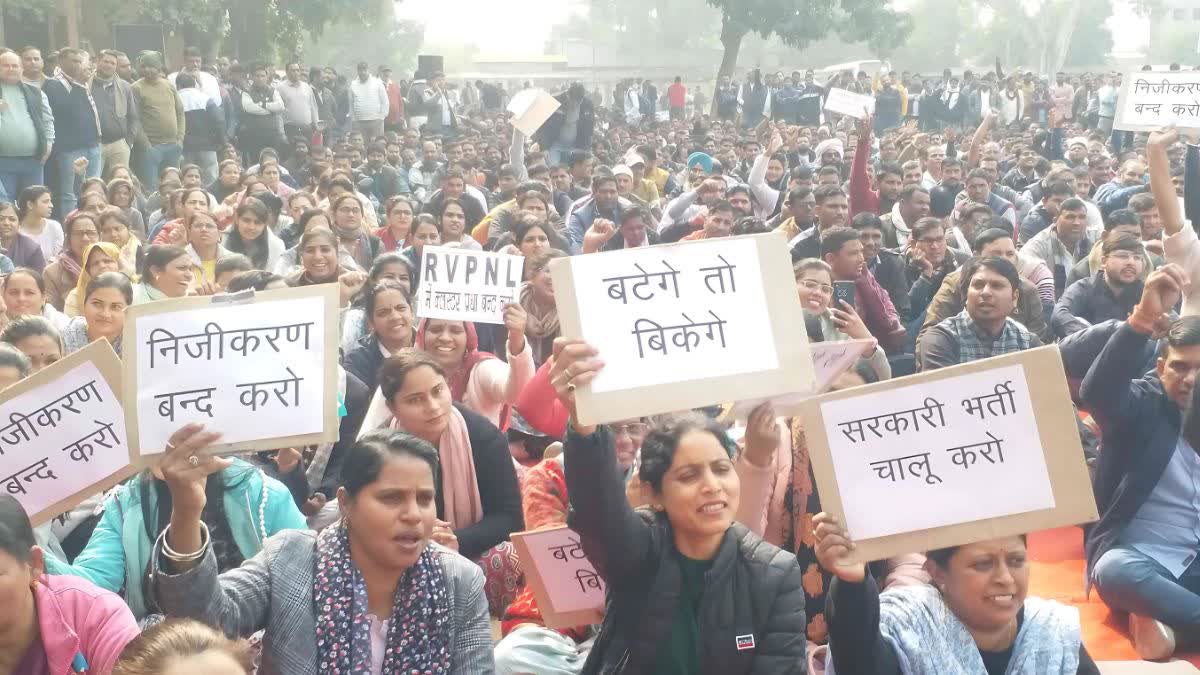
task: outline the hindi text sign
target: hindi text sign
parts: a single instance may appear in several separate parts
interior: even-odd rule
[[[1121,130],[1136,131],[1154,131],[1164,126],[1173,124],[1182,129],[1200,129],[1200,72],[1192,71],[1162,72],[1138,72],[1124,74],[1118,99],[1114,127]]]
[[[824,507],[842,520],[856,544],[855,560],[870,560],[1093,520],[1097,514],[1058,348],[1050,346],[821,396],[805,402],[807,441]]]
[[[222,432],[222,444],[213,451],[263,450],[336,441],[339,426],[337,393],[338,305],[337,283],[248,294],[246,302],[231,296],[179,298],[130,307],[126,315],[124,372],[130,444],[141,456],[164,453],[169,437],[187,423],[198,423]]]
[[[863,119],[874,113],[875,99],[872,95],[854,93],[848,90],[837,88],[831,88],[826,98],[825,111],[843,115],[856,119]]]
[[[99,340],[0,393],[0,477],[0,489],[20,501],[35,527],[72,508],[90,496],[108,489],[134,473],[127,438],[124,412],[117,393],[120,389],[120,361],[107,341]]]
[[[469,250],[455,247],[424,246],[422,253],[420,279],[417,290],[415,312],[418,317],[503,324],[504,305],[518,302],[523,275],[524,258],[520,256]]]
[[[795,392],[770,399],[777,415],[787,415],[796,410],[804,400],[829,390],[837,379],[852,368],[860,359],[869,357],[868,348],[874,348],[876,343],[875,339],[852,339],[843,341],[810,343],[809,347],[813,362],[816,384],[814,390]],[[737,401],[731,409],[733,419],[746,419],[755,407],[765,399]]]
[[[554,528],[512,534],[512,540],[524,565],[527,576],[545,623],[549,628],[564,628],[602,622],[605,599],[605,584],[585,556],[576,533],[565,526]]]
[[[606,365],[590,385],[576,391],[578,412],[584,425],[725,403],[734,395],[745,400],[813,389],[814,376],[802,313],[795,290],[790,258],[782,234],[771,233],[629,249],[558,259],[550,263],[563,335],[583,338],[598,349]]]

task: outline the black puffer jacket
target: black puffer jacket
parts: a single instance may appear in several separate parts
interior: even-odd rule
[[[606,614],[600,634],[582,670],[584,674],[651,674],[660,647],[667,642],[682,583],[669,522],[664,514],[632,510],[626,499],[609,430],[603,426],[590,436],[581,436],[570,429],[566,435],[564,465],[571,507],[568,523],[579,534],[584,552],[607,584]],[[799,565],[794,555],[769,544],[737,522],[729,528],[705,579],[706,585],[698,614],[700,661],[706,674],[719,675],[804,673],[806,669],[804,600]],[[754,647],[739,651],[736,644],[752,634]]]

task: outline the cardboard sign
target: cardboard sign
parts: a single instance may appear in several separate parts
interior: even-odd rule
[[[565,526],[511,534],[511,538],[523,564],[527,581],[530,585],[545,623],[550,628],[565,628],[602,622],[605,599],[605,585],[584,554],[577,533]]]
[[[1058,347],[1049,346],[824,395],[803,403],[810,457],[825,510],[839,518],[855,542],[854,562],[866,561],[1096,520],[1097,513]]]
[[[338,289],[335,283],[264,292],[164,300],[131,307],[126,311],[124,374],[126,415],[131,447],[142,456],[162,454],[171,435],[185,424],[196,422],[223,433],[222,443],[211,450],[221,453],[291,447],[336,441],[338,432]]]
[[[777,410],[793,410],[806,399],[829,390],[838,378],[852,368],[859,359],[869,356],[868,349],[877,343],[872,339],[854,339],[837,342],[827,342],[811,343],[809,347],[812,356],[816,383],[815,390],[788,394],[770,399]],[[730,410],[732,419],[745,420],[752,410],[765,399],[737,401]]]
[[[1154,131],[1164,126],[1173,124],[1182,129],[1200,129],[1200,72],[1192,71],[1162,72],[1138,72],[1124,74],[1118,97],[1114,127],[1121,130],[1136,131]]]
[[[873,114],[875,107],[875,98],[870,95],[855,93],[845,89],[833,88],[827,93],[825,111],[847,116],[856,119],[863,119]]]
[[[728,402],[733,392],[745,400],[813,390],[813,367],[789,255],[782,234],[770,233],[621,250],[553,260],[551,270],[563,336],[581,337],[597,348],[606,366],[591,383],[575,392],[580,423],[589,425]]]
[[[136,472],[127,441],[126,424],[120,397],[120,361],[107,341],[99,340],[0,392],[0,418],[6,426],[0,429],[0,485],[24,507],[35,527],[72,508],[93,495],[108,489]]]
[[[470,250],[454,247],[424,246],[422,254],[421,265],[415,312],[418,317],[468,321],[481,323],[502,324],[505,304],[518,303],[525,259],[521,256]]]
[[[525,89],[514,94],[510,101],[507,109],[514,115],[510,123],[528,137],[532,136],[549,118],[561,105],[558,100],[543,90],[539,89]]]

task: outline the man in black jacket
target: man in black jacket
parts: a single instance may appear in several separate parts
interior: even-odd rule
[[[595,119],[594,108],[582,84],[574,82],[566,92],[555,97],[561,105],[534,135],[533,140],[543,148],[547,148],[549,164],[555,166],[565,163],[568,153],[573,150],[587,150],[591,148]]]
[[[1145,249],[1138,237],[1127,234],[1108,235],[1102,245],[1101,270],[1094,275],[1082,279],[1068,287],[1056,304],[1051,317],[1050,324],[1057,337],[1061,338],[1092,325],[1112,319],[1126,320],[1142,294],[1142,275],[1145,264]]]

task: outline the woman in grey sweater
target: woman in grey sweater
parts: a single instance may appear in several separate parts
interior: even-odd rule
[[[172,522],[156,543],[152,563],[151,589],[167,616],[191,617],[219,627],[233,638],[264,630],[262,674],[302,675],[333,672],[371,673],[420,672],[470,675],[495,672],[483,574],[477,565],[429,539],[448,535],[435,520],[439,466],[437,449],[404,432],[380,431],[365,435],[346,455],[338,496],[343,519],[319,533],[286,530],[268,539],[262,552],[238,567],[218,576],[206,526],[200,521],[206,476],[223,468],[229,461],[203,452],[218,437],[190,424],[170,439],[161,467],[173,499]]]

